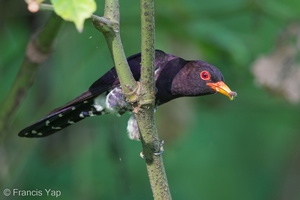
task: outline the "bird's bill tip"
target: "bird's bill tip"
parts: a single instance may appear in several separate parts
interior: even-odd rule
[[[218,92],[229,97],[230,100],[233,100],[237,95],[237,93],[232,91],[231,90],[223,81],[218,81],[220,82],[212,83],[207,83],[208,87],[209,86],[217,92]]]

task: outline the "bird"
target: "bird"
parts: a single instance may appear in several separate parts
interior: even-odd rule
[[[121,115],[127,112],[132,114],[128,121],[127,130],[130,139],[137,140],[141,139],[137,123],[132,111],[133,111],[131,103],[127,101],[123,92],[115,67],[113,67],[106,73],[92,84],[87,90],[77,97],[64,105],[51,111],[47,116],[20,131],[18,135],[21,137],[34,138],[39,138],[51,135],[86,118],[99,115],[110,114],[114,114]],[[199,60],[187,60],[160,50],[155,50],[155,67],[154,76],[156,87],[155,107],[157,107],[179,97],[198,96],[220,93],[227,96],[231,101],[237,96],[236,92],[231,91],[229,87],[225,84],[224,77],[218,68],[206,62]],[[127,58],[128,64],[135,80],[139,82],[141,71],[141,52]]]

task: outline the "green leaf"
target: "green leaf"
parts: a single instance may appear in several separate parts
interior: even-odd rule
[[[77,29],[80,33],[83,30],[84,20],[91,17],[91,16],[96,10],[96,5],[95,0],[51,0],[52,3],[56,14],[60,16],[65,20],[74,22]]]

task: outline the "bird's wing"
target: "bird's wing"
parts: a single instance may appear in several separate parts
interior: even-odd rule
[[[55,113],[56,113],[68,107],[74,106],[88,100],[92,99],[105,92],[108,92],[114,88],[120,85],[119,79],[117,75],[115,67],[113,67],[106,73],[92,84],[88,90],[84,92],[79,96],[64,105],[53,110],[49,113],[49,115]],[[142,54],[138,53],[127,58],[127,60],[132,72],[135,79],[138,80],[140,76],[140,67],[141,55]]]
[[[65,109],[66,107],[73,106],[87,100],[91,99],[120,85],[119,79],[116,71],[115,67],[113,67],[106,73],[100,78],[93,83],[87,91],[81,94],[81,95],[69,102],[65,105],[54,110],[50,112],[50,114],[54,113],[62,109]],[[137,81],[140,79],[141,65],[141,53],[138,53],[127,58],[128,64],[135,80]],[[155,55],[155,69],[156,69],[162,66],[162,65],[169,60],[167,60],[169,55],[164,52],[160,50],[156,50]]]
[[[104,93],[108,93],[110,91],[114,88],[120,85],[118,77],[115,68],[113,68],[110,70],[91,85],[89,89],[77,97],[66,104],[51,111],[46,117],[27,127],[20,131],[19,136],[26,137],[44,137],[59,131],[64,128],[73,124],[87,117],[102,114],[101,112],[97,112],[93,106],[94,98]],[[140,76],[141,53],[129,57],[127,60],[135,80],[139,80]],[[156,69],[164,59],[167,54],[161,51],[157,50],[156,53]]]

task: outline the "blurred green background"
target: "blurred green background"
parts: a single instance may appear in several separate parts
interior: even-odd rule
[[[184,0],[156,1],[156,48],[187,59],[200,59],[215,65],[223,72],[228,86],[233,90],[238,92],[238,97],[233,101],[220,94],[194,98],[181,98],[161,107],[156,113],[156,120],[160,137],[165,140],[164,162],[173,199],[230,200],[300,200],[300,145],[299,99],[290,100],[286,91],[293,86],[299,85],[299,79],[290,79],[291,65],[294,71],[298,69],[300,38],[299,34],[300,0],[230,0],[226,1]],[[43,117],[51,110],[65,103],[80,94],[113,65],[104,37],[87,20],[83,32],[79,34],[72,23],[65,23],[57,39],[55,49],[49,59],[43,64],[34,83],[9,126],[8,135],[0,147],[0,199],[32,199],[32,197],[11,196],[7,198],[1,193],[5,189],[43,190],[42,199],[56,199],[45,194],[45,189],[61,190],[60,199],[123,199],[153,199],[144,162],[139,156],[141,143],[129,140],[126,134],[128,114],[121,117],[109,116],[94,117],[83,121],[49,137],[38,139],[21,138],[16,135],[21,129]],[[0,0],[0,105],[2,104],[22,63],[26,45],[32,34],[42,25],[49,15],[49,12],[29,13],[24,2],[13,0],[8,1]],[[128,0],[120,2],[121,16],[121,34],[126,55],[129,56],[140,51],[140,36],[139,1]],[[282,66],[276,60],[274,66],[270,65],[270,71],[264,71],[264,65],[257,67],[260,58],[265,58],[272,64],[272,58],[280,58],[272,55],[282,55]],[[273,72],[278,74],[272,80],[275,85],[265,84],[257,80],[260,74],[264,80],[270,78]],[[102,16],[104,1],[97,1],[97,15]],[[284,47],[289,46],[295,53],[286,59]],[[300,90],[296,87],[292,92],[295,96]],[[284,84],[285,79],[291,82],[290,87]],[[255,69],[262,69],[259,74]]]

